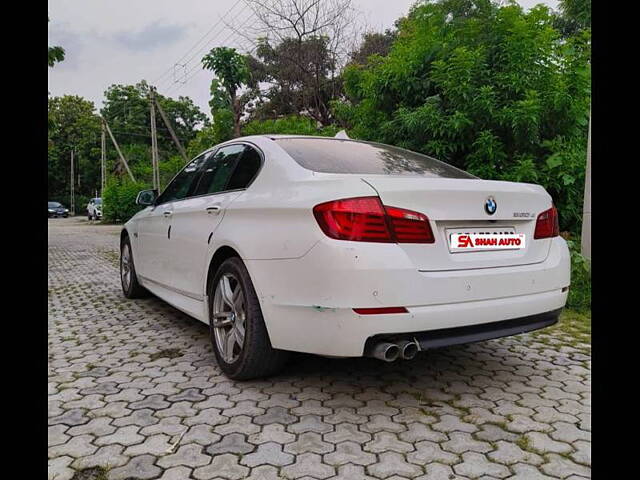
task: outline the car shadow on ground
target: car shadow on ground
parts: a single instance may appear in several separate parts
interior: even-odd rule
[[[359,378],[364,377],[363,386],[371,384],[370,374],[382,379],[386,376],[410,380],[426,374],[439,375],[450,369],[473,369],[474,352],[482,353],[482,346],[490,342],[494,343],[501,340],[492,340],[475,344],[457,345],[419,352],[414,359],[389,362],[367,357],[352,357],[340,358],[293,352],[282,371],[269,378],[274,381],[287,381],[301,378],[310,379],[327,380],[327,371],[337,379],[344,378],[356,386]],[[209,326],[189,316],[155,296],[152,296],[140,301],[147,303],[148,308],[165,315],[179,328],[193,330],[204,337],[209,337]],[[210,342],[208,350],[212,365],[218,368]],[[475,365],[481,368],[481,364]]]

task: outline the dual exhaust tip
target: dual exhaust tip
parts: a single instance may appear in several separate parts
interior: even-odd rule
[[[372,349],[369,356],[388,362],[392,362],[400,358],[407,360],[413,359],[420,350],[419,344],[415,341],[402,340],[396,343],[386,342],[381,342],[375,345]]]

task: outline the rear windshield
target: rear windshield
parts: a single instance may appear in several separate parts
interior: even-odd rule
[[[431,157],[404,149],[378,143],[328,138],[278,138],[274,140],[301,166],[312,171],[325,173],[406,175],[442,178],[477,178],[472,175]]]
[[[96,198],[95,200],[94,198],[94,203],[97,205],[101,205],[102,203],[102,199],[100,198]]]

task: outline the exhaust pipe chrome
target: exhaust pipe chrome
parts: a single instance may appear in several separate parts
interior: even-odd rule
[[[398,341],[398,345],[401,357],[406,360],[410,360],[414,358],[418,352],[419,348],[416,342],[412,341],[403,340],[399,342]]]
[[[399,357],[400,353],[400,349],[397,344],[386,342],[380,342],[373,347],[369,355],[369,356],[388,362],[393,362]]]

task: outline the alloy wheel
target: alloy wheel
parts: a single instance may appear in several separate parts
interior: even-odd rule
[[[224,361],[230,364],[235,362],[239,357],[244,346],[246,318],[245,297],[240,283],[236,277],[229,273],[224,273],[219,280],[214,295],[212,309],[212,324],[217,348]]]
[[[131,256],[129,248],[129,245],[125,244],[123,247],[121,257],[121,277],[123,285],[125,290],[128,290],[130,285],[131,279]]]

